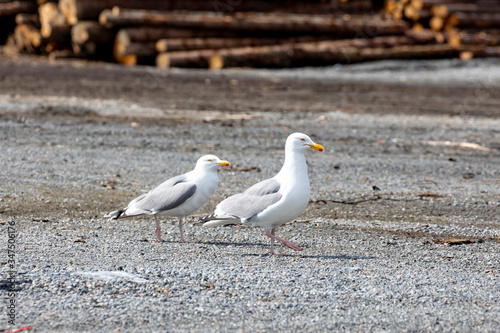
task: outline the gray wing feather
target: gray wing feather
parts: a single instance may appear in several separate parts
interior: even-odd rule
[[[182,176],[177,176],[166,181],[151,191],[137,203],[136,207],[145,211],[149,211],[153,214],[172,209],[178,207],[191,197],[196,192],[196,184],[188,181]]]
[[[232,216],[242,219],[249,219],[261,212],[281,199],[282,195],[278,192],[280,188],[280,183],[273,179],[269,179],[254,185],[242,193],[230,197],[220,203],[217,208]]]
[[[132,206],[133,205],[137,202],[138,202],[144,198],[147,194],[148,193],[143,193],[145,194],[142,194],[137,197],[130,202],[128,206]]]

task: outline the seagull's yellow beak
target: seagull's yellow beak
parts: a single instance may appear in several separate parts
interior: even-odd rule
[[[217,164],[225,166],[230,166],[230,162],[225,160],[220,160],[222,161],[217,162]]]
[[[312,149],[319,150],[317,151],[322,152],[324,151],[324,147],[322,145],[314,143],[315,144],[309,145],[308,146]]]

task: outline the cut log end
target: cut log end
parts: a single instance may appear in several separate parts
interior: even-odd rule
[[[78,10],[76,1],[72,0],[60,0],[59,3],[59,8],[61,12],[64,16],[67,21],[70,25],[75,25],[78,23],[78,19],[77,12]]]
[[[473,57],[474,59],[474,53],[470,51],[463,51],[459,53],[459,58],[463,61],[467,61],[472,59]]]
[[[122,64],[126,66],[134,66],[138,64],[138,60],[137,56],[132,54],[128,54],[128,55],[117,57],[115,57],[118,63]]]
[[[433,17],[432,17],[429,23],[430,28],[434,31],[440,31],[442,30],[444,25],[444,21],[442,17],[439,17],[435,16]]]
[[[170,68],[170,60],[168,54],[164,53],[160,53],[156,58],[156,63],[157,67],[165,69],[168,68]]]
[[[213,54],[209,59],[209,68],[213,70],[218,70],[224,68],[224,62],[223,58],[219,55],[217,54]]]

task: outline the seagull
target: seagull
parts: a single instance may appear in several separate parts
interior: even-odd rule
[[[275,236],[275,229],[279,226],[293,220],[303,212],[309,202],[310,192],[310,186],[305,155],[305,150],[312,149],[322,152],[324,149],[322,145],[314,143],[308,135],[301,133],[295,133],[288,136],[285,146],[285,160],[283,166],[278,174],[271,178],[255,184],[243,192],[232,196],[218,204],[213,214],[201,218],[197,224],[209,227],[214,227],[229,224],[237,224],[266,227],[265,235],[271,239],[271,246],[269,254],[274,255],[287,255],[274,253],[274,240],[279,241],[289,248],[298,251],[303,250],[289,241]]]
[[[205,203],[216,190],[218,183],[217,169],[220,165],[229,166],[229,162],[225,160],[220,160],[217,156],[211,155],[206,155],[199,158],[194,169],[186,173],[169,179],[150,191],[139,196],[131,201],[126,208],[108,213],[104,216],[110,220],[145,215],[152,215],[156,223],[156,237],[158,242],[162,242],[160,225],[157,216],[161,215],[175,217],[179,217],[179,225],[181,242],[186,242],[183,235],[183,227],[182,223],[185,216],[195,211],[205,204]]]

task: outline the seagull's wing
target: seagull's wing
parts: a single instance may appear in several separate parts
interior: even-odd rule
[[[135,203],[133,209],[138,210],[146,211],[152,214],[156,214],[163,211],[170,210],[179,206],[188,200],[196,191],[197,187],[195,183],[187,179],[183,176],[178,176],[168,180],[161,184]]]
[[[217,206],[216,215],[222,214],[227,216],[237,218],[243,221],[247,221],[280,200],[282,196],[279,192],[281,184],[273,178],[255,184],[244,192],[230,197],[223,201]]]

